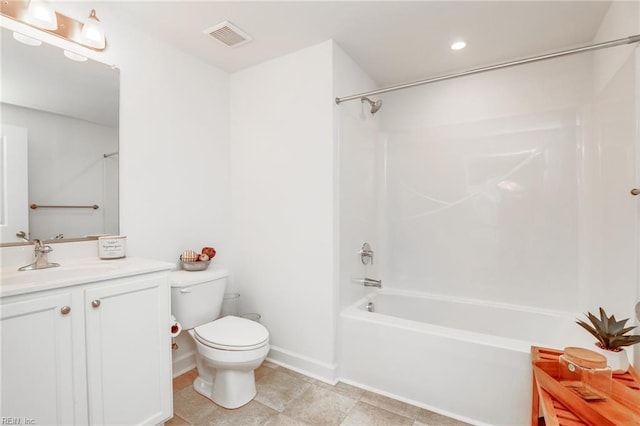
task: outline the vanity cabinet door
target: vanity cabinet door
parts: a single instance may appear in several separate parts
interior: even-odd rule
[[[0,417],[3,423],[22,424],[62,424],[69,425],[83,422],[79,419],[74,420],[74,411],[72,318],[76,314],[72,308],[70,292],[13,301],[4,299],[0,307],[1,379],[1,392]]]
[[[172,416],[170,330],[170,295],[167,274],[135,277],[112,281],[108,284],[85,289],[85,308],[89,410],[90,425],[136,424],[159,424]]]

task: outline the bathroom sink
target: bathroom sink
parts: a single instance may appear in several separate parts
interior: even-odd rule
[[[167,269],[167,263],[144,259],[128,258],[113,260],[102,260],[93,258],[75,260],[67,263],[61,262],[61,266],[43,269],[20,271],[15,268],[3,268],[1,272],[0,295],[5,296],[73,285],[111,279],[138,273],[152,272],[156,270]]]
[[[64,265],[58,267],[20,271],[14,268],[8,271],[2,270],[2,286],[20,284],[22,285],[35,284],[42,281],[61,280],[73,279],[79,276],[84,277],[91,275],[102,275],[118,269],[117,265],[108,263],[102,264],[95,262],[83,262],[83,263]]]

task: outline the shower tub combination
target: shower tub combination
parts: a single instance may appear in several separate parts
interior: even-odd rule
[[[584,68],[585,62],[558,62],[558,72],[543,73],[557,79],[538,79],[536,70],[466,83],[459,93],[450,88],[421,93],[414,98],[391,98],[391,105],[408,105],[388,118],[399,136],[395,150],[384,148],[383,193],[378,201],[386,199],[387,212],[397,208],[400,226],[387,228],[392,245],[386,249],[413,256],[403,262],[418,261],[442,244],[446,250],[469,241],[454,218],[487,226],[492,235],[506,237],[494,246],[505,252],[520,243],[525,234],[513,233],[513,223],[531,223],[548,233],[527,236],[540,252],[559,241],[552,225],[559,227],[568,216],[551,214],[539,221],[528,207],[541,201],[555,207],[557,199],[565,199],[563,182],[567,175],[565,159],[575,159],[576,138],[581,139],[580,146],[598,158],[596,175],[590,176],[589,164],[577,164],[575,172],[598,184],[585,200],[567,204],[579,214],[584,204],[602,200],[608,208],[626,212],[629,228],[587,227],[587,242],[595,235],[612,233],[631,237],[623,244],[623,238],[611,240],[611,249],[629,248],[628,265],[637,265],[637,245],[633,238],[637,213],[623,195],[612,197],[596,187],[618,184],[626,191],[637,167],[623,157],[636,154],[636,118],[629,111],[635,110],[638,96],[632,96],[637,74],[638,47],[622,55],[625,63],[603,56],[593,57],[594,70]],[[531,345],[562,349],[567,346],[594,347],[591,336],[574,323],[581,313],[561,312],[513,305],[384,289],[340,312],[339,368],[340,380],[475,424],[519,426],[530,424],[532,386]],[[379,110],[382,103],[367,97],[429,84],[570,55],[640,42],[640,33],[631,36],[360,93],[335,99],[336,104],[358,100],[371,106],[371,115]],[[486,181],[485,205],[497,213],[490,217],[484,210],[474,216],[475,210],[460,211],[449,221],[431,218],[431,201],[457,207],[459,202],[446,202],[426,195],[468,185],[462,193],[465,197]],[[500,161],[500,152],[521,155],[533,139],[555,146],[552,152],[543,144],[534,148],[548,159],[517,177],[523,181],[522,186],[503,173],[512,167]],[[446,179],[438,164],[418,161],[424,157],[459,161],[450,171],[465,171],[466,176],[452,175],[454,182],[437,190],[418,182]],[[622,20],[628,9],[611,8],[601,24],[602,32],[630,21],[629,30],[637,32],[637,21]],[[410,277],[448,276],[443,267],[432,273],[424,272],[427,267],[404,270],[401,262],[393,265],[392,272]],[[556,269],[563,259],[548,259],[546,277],[565,273],[567,268]],[[595,91],[593,100],[583,97],[597,85],[601,69],[607,69],[606,86]],[[496,96],[495,102],[485,100],[487,86],[505,94],[513,88],[514,96]],[[619,147],[600,155],[601,140],[621,140]],[[523,78],[540,85],[542,92],[520,91]],[[346,150],[341,167],[362,160]],[[500,175],[503,183],[514,184],[497,195],[495,184]],[[633,295],[636,283],[620,275],[619,279]],[[340,136],[360,142],[360,136],[350,129]],[[443,259],[455,265],[462,253],[455,252]],[[470,113],[466,120],[446,118],[446,114]],[[575,123],[587,105],[587,125]],[[470,123],[487,134],[478,134],[461,128]],[[564,127],[564,112],[569,105],[575,107]],[[591,214],[597,221],[607,216],[595,208]],[[482,251],[481,240],[475,236],[471,247]],[[626,164],[626,171],[602,171],[605,165],[616,169]],[[347,180],[343,190],[361,190]],[[637,16],[636,6],[630,3],[629,16]],[[345,209],[345,223],[352,221],[352,212]],[[413,194],[388,198],[395,191]],[[425,250],[421,238],[433,240]],[[474,159],[486,157],[492,161],[476,163]],[[415,239],[405,239],[410,232],[419,234]],[[540,127],[527,120],[540,118]],[[502,218],[507,218],[505,227],[497,227]],[[567,248],[575,247],[575,242],[567,240]],[[549,120],[551,110],[560,114]],[[433,174],[419,172],[433,167]],[[524,265],[532,259],[517,258]],[[576,84],[561,90],[570,80]],[[603,258],[603,271],[610,267]],[[346,275],[356,274],[345,267]],[[456,230],[450,237],[445,230]],[[576,188],[583,191],[580,179]],[[582,136],[593,129],[594,135]]]
[[[574,323],[581,314],[538,310],[525,307],[389,290],[382,290],[375,296],[363,299],[341,313],[341,376],[343,381],[453,417],[476,424],[505,425],[527,425],[530,421],[531,395],[532,391],[530,349],[532,345],[537,346],[561,348],[574,345],[588,347],[594,343]]]

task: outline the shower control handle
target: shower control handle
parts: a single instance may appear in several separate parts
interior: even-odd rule
[[[640,195],[640,189],[636,188],[632,188],[630,192],[632,196],[633,195],[636,196]]]
[[[361,258],[361,262],[365,265],[370,264],[368,263],[373,263],[373,257],[374,253],[371,249],[369,243],[365,242],[362,246],[361,250],[357,253],[359,253]]]

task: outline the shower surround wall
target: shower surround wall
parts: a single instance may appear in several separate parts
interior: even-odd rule
[[[349,262],[346,252],[357,250],[357,243],[345,228],[366,229],[370,240],[377,240],[376,273],[384,278],[385,287],[577,313],[603,306],[621,316],[634,317],[632,301],[638,298],[638,200],[628,194],[636,182],[636,80],[638,74],[634,56],[636,44],[500,70],[381,95],[385,105],[373,120],[380,134],[364,146],[359,138],[371,129],[366,121],[357,122],[350,110],[359,106],[357,101],[341,103],[341,201],[341,220],[348,225],[341,227],[341,308],[365,295],[350,284],[348,278],[362,274],[363,266]],[[596,43],[640,33],[640,7],[637,2],[613,2],[594,37]],[[351,174],[374,178],[378,192],[369,196],[367,185],[358,186]],[[375,170],[367,172],[366,163],[375,158]],[[379,210],[362,208],[375,205],[380,196]]]
[[[578,313],[603,307],[621,317],[634,317],[633,308],[637,294],[638,238],[638,200],[628,192],[636,183],[636,83],[635,44],[490,72],[383,95],[385,106],[378,115],[388,139],[386,147],[385,237],[388,253],[384,279],[388,285],[406,290]],[[638,4],[615,4],[599,30],[595,42],[621,37],[638,32]]]
[[[621,315],[632,315],[630,299],[635,293],[637,252],[634,216],[636,212],[635,201],[628,193],[634,182],[635,166],[633,75],[633,54],[600,89],[594,88],[594,61],[607,59],[585,54],[450,81],[386,96],[382,127],[388,132],[386,216],[389,251],[387,281],[402,289],[578,313],[602,305]]]
[[[578,109],[590,99],[591,76],[588,56],[581,56],[498,71],[391,94],[384,99],[389,109],[383,119],[388,136],[387,155],[387,210],[389,255],[387,279],[395,286],[408,290],[564,310],[578,310],[582,293],[578,281],[578,193],[576,186],[579,166],[576,152],[583,143]]]
[[[379,216],[384,166],[383,139],[379,130],[380,117],[369,114],[370,106],[359,101],[342,103],[336,110],[337,124],[338,175],[339,187],[338,191],[339,233],[339,298],[341,310],[352,304],[367,292],[362,285],[352,281],[367,277],[380,280],[382,262],[386,248],[380,243]],[[374,81],[350,58],[342,50],[336,49],[334,60],[335,88],[338,96],[348,93],[362,93],[376,88]],[[373,262],[364,266],[358,253],[364,242],[368,242],[374,252]]]

